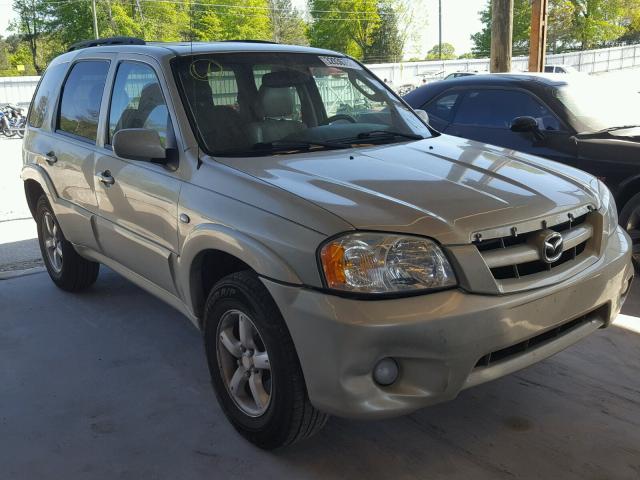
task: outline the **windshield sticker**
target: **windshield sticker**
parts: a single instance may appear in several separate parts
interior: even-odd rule
[[[328,56],[319,56],[318,58],[326,65],[330,67],[335,67],[351,69],[356,69],[361,70],[362,68],[358,63],[353,60],[349,58]]]

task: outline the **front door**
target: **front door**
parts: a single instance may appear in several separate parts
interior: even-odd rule
[[[172,169],[164,165],[118,158],[113,152],[110,145],[114,135],[119,129],[134,128],[145,128],[157,130],[166,147],[172,148],[175,141],[167,105],[158,76],[151,65],[135,61],[123,61],[118,64],[111,94],[107,131],[105,135],[104,148],[98,156],[95,167],[95,179],[99,216],[97,222],[97,231],[100,247],[105,255],[169,292],[176,294],[171,265],[178,251],[177,208],[181,182]]]

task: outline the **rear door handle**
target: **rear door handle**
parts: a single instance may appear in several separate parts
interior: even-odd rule
[[[57,157],[53,151],[51,151],[44,155],[44,158],[46,162],[50,165],[54,165],[58,160]]]
[[[95,175],[96,179],[107,186],[111,186],[115,183],[115,179],[114,178],[108,170],[106,170]]]

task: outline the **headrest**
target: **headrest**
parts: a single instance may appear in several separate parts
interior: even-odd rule
[[[296,70],[284,70],[280,71],[276,71],[264,74],[262,77],[262,86],[270,88],[279,88],[294,87],[305,83],[310,80],[310,75]]]
[[[260,100],[260,104],[263,116],[267,118],[276,118],[290,116],[294,111],[294,101],[293,90],[290,88],[279,88],[265,87],[264,82],[259,90]]]

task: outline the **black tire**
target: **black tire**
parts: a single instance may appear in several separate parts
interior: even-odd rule
[[[264,286],[253,272],[244,271],[229,275],[221,280],[212,288],[206,303],[204,315],[204,338],[208,364],[214,390],[224,413],[239,433],[252,443],[263,449],[272,449],[288,445],[311,436],[321,430],[329,416],[317,410],[309,401],[302,372],[293,342],[277,306]],[[270,400],[265,412],[258,416],[250,416],[241,409],[231,395],[223,376],[218,349],[225,348],[218,345],[219,327],[226,312],[239,311],[250,317],[268,354],[270,366]]]
[[[619,222],[622,227],[625,228],[631,237],[633,242],[633,259],[636,270],[640,270],[640,193],[636,193],[624,206],[620,214]]]
[[[94,284],[98,276],[100,264],[85,259],[77,253],[71,243],[67,241],[50,206],[46,196],[42,195],[38,200],[36,206],[36,219],[39,243],[42,256],[45,266],[53,282],[60,288],[66,291],[75,292],[83,290]],[[62,253],[59,267],[55,266],[47,251],[45,243],[46,230],[45,219],[47,215],[52,219],[59,232],[59,245]]]

